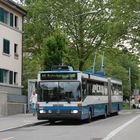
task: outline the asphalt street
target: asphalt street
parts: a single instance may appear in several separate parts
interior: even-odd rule
[[[52,140],[103,140],[133,140],[139,140],[140,134],[138,131],[140,130],[140,125],[139,127],[140,119],[140,110],[135,110],[131,111],[121,111],[119,115],[115,116],[107,117],[106,119],[100,118],[95,118],[91,123],[87,123],[79,124],[78,122],[66,121],[68,122],[59,121],[55,123],[57,124],[51,125],[50,125],[48,121],[40,123],[39,124],[37,119],[31,115],[27,115],[24,119],[20,119],[23,121],[16,121],[18,122],[23,122],[27,124],[23,126],[25,127],[18,127],[15,129],[11,129],[7,131],[0,132],[0,140],[30,140],[31,138],[35,140],[45,140],[43,139]],[[19,115],[17,118],[24,118]],[[2,118],[1,117],[0,120],[0,124],[2,120]],[[13,116],[15,119],[12,120],[16,120],[17,119]],[[32,121],[32,126],[31,123],[31,119]],[[33,124],[37,124],[38,125],[33,125]],[[5,120],[3,121],[6,121],[6,117]]]

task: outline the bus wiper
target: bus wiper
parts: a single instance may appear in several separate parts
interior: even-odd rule
[[[70,99],[71,98],[67,97],[67,102],[70,103]]]
[[[69,104],[70,102],[70,98],[69,97],[71,93],[72,92],[67,92],[67,96],[66,99]]]

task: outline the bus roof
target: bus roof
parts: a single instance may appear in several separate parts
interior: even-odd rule
[[[98,81],[107,82],[109,80],[107,78],[94,75],[82,73],[82,77],[85,78]]]
[[[117,84],[121,85],[122,83],[122,81],[120,80],[109,77],[102,77],[95,75],[82,73],[82,77],[88,79],[99,81],[106,82],[108,82],[109,78],[111,81],[111,83]]]

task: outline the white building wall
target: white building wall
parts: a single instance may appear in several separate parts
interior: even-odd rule
[[[11,26],[6,24],[2,22],[0,22],[0,68],[1,68],[13,71],[13,72],[17,72],[17,82],[18,86],[21,86],[21,82],[22,68],[22,22],[23,18],[21,14],[8,7],[1,3],[0,2],[0,7],[2,7],[10,13],[13,13],[13,15],[18,17],[17,23],[17,27],[11,27]],[[10,53],[9,55],[3,54],[3,39],[6,39],[10,41]],[[15,57],[14,52],[14,44],[17,44],[17,51],[18,57]]]
[[[23,108],[25,103],[26,103],[26,99],[25,96],[22,95],[22,78],[21,80],[22,72],[22,32],[23,16],[27,15],[26,14],[26,11],[25,11],[19,7],[14,2],[10,1],[0,0],[0,7],[1,7],[9,13],[12,13],[13,15],[13,26],[14,27],[10,26],[10,17],[8,23],[9,24],[6,24],[0,21],[0,69],[2,69],[15,72],[17,73],[16,82],[15,84],[13,80],[13,84],[1,83],[0,81],[0,97],[2,97],[1,101],[2,100],[3,101],[0,105],[0,116],[3,115],[8,115],[15,114],[23,112]],[[8,54],[3,53],[3,39],[5,39],[9,41],[10,43],[10,53]],[[14,44],[17,44],[17,49],[16,54],[18,54],[18,56],[15,56],[14,48]],[[17,17],[17,25],[15,28],[15,17]],[[14,76],[13,79],[14,81]]]
[[[21,84],[21,80],[22,64],[22,33],[20,32],[18,32],[10,28],[7,28],[7,26],[3,25],[0,22],[0,47],[1,45],[0,50],[0,68],[1,68],[13,71],[18,73],[17,78],[17,82],[20,87]],[[10,54],[8,55],[3,53],[3,39],[6,39],[10,41]],[[18,44],[17,50],[17,54],[20,56],[16,57],[15,58],[14,49],[14,44]]]

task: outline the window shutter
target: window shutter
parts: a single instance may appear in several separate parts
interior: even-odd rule
[[[4,9],[0,7],[0,21],[3,22],[4,22]]]
[[[6,53],[6,41],[7,40],[3,39],[3,52]]]
[[[13,15],[14,14],[10,13],[10,26],[14,27],[13,26]]]
[[[13,84],[13,72],[11,70],[9,73],[9,84]]]
[[[9,54],[10,52],[10,44],[9,40],[4,39],[3,42],[3,52]]]
[[[0,82],[3,83],[3,69],[0,69]]]
[[[11,53],[10,52],[10,43],[8,39],[7,41],[7,54]]]
[[[17,82],[16,79],[17,81],[16,77],[17,79],[17,72],[14,72],[14,84],[18,83]]]

